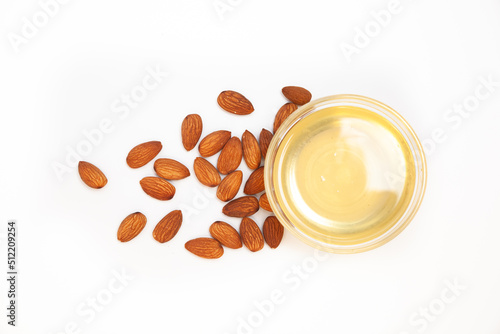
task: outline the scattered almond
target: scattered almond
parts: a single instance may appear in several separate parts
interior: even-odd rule
[[[119,241],[123,242],[127,242],[131,240],[137,236],[141,232],[145,226],[147,221],[146,217],[140,212],[136,212],[129,215],[124,219],[120,225],[117,233],[117,237]]]
[[[202,134],[203,125],[201,117],[197,114],[188,114],[184,119],[182,123],[181,130],[181,135],[182,141],[184,148],[188,151],[192,150],[196,145]]]
[[[130,151],[126,159],[127,164],[132,168],[138,168],[144,166],[158,155],[162,148],[161,142],[157,141],[151,141],[149,142],[143,143],[136,146]]]
[[[247,130],[243,133],[242,138],[243,153],[244,159],[248,167],[253,170],[259,167],[261,162],[261,153],[258,141],[252,133]]]
[[[194,162],[193,169],[194,167],[194,172],[199,181],[204,185],[209,187],[213,187],[217,186],[221,182],[221,178],[219,173],[215,167],[209,162],[203,158],[197,157]]]
[[[165,180],[159,177],[144,177],[140,182],[140,184],[145,193],[154,198],[159,200],[163,200],[163,201],[172,199],[175,194],[176,189],[172,184]]]
[[[278,220],[275,216],[270,216],[266,218],[263,227],[263,232],[264,238],[267,244],[272,248],[277,248],[281,242],[284,232],[284,228],[282,224]]]
[[[257,224],[251,219],[246,217],[242,219],[240,226],[240,233],[243,243],[250,251],[254,252],[258,251],[262,249],[264,245],[264,241],[262,233]]]
[[[243,174],[241,171],[237,170],[229,174],[222,180],[218,186],[216,194],[217,198],[224,202],[232,200],[237,194],[240,188],[242,182]]]
[[[219,258],[223,255],[224,251],[221,245],[217,240],[210,238],[198,238],[189,241],[185,244],[185,248],[192,253],[200,257],[208,259],[214,259]]]
[[[268,149],[270,143],[272,139],[273,135],[269,130],[263,128],[260,134],[259,139],[260,150],[261,150],[262,156],[265,160]]]
[[[287,86],[282,89],[283,94],[288,100],[297,105],[303,105],[311,101],[312,95],[307,89],[301,87],[295,86]]]
[[[156,226],[153,232],[153,238],[159,242],[164,243],[172,239],[176,235],[180,228],[182,224],[182,214],[181,210],[174,210],[165,216]]]
[[[276,132],[281,125],[294,111],[298,109],[297,105],[293,103],[286,103],[280,108],[275,117],[274,123],[273,126],[273,132],[276,133]]]
[[[171,159],[162,158],[156,160],[154,164],[154,169],[158,176],[168,180],[178,180],[183,179],[191,175],[190,174],[189,169],[181,163],[175,160]]]
[[[247,115],[253,112],[254,108],[251,102],[245,97],[241,94],[233,91],[224,91],[219,94],[217,99],[218,105],[223,109],[231,113],[239,115]]]
[[[258,200],[253,196],[244,196],[233,200],[225,205],[222,210],[223,214],[232,217],[237,217],[241,218],[249,216],[257,212],[259,208]]]
[[[237,137],[232,137],[226,144],[222,150],[218,158],[217,164],[217,168],[220,173],[225,175],[230,173],[237,169],[241,162],[243,154],[241,140]]]
[[[249,177],[245,185],[244,189],[244,193],[248,195],[254,195],[265,190],[264,181],[264,167],[262,166],[255,170]]]
[[[263,193],[259,199],[259,204],[260,208],[264,209],[264,210],[272,212],[272,209],[270,205],[268,200],[267,195],[265,192],[264,195]]]
[[[220,130],[211,133],[202,139],[200,143],[198,148],[201,156],[204,157],[209,157],[214,155],[223,149],[225,145],[231,137],[231,132],[224,130]]]
[[[83,182],[88,186],[95,189],[99,189],[104,187],[107,183],[107,179],[103,172],[99,168],[92,164],[84,161],[79,161],[78,168],[79,174]]]
[[[238,249],[242,247],[242,242],[240,236],[236,230],[230,225],[224,222],[220,221],[216,221],[211,225],[209,230],[212,237],[221,243],[223,246],[234,249]]]

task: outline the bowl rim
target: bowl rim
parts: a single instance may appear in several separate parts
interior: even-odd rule
[[[364,252],[384,245],[402,232],[412,220],[420,207],[424,197],[427,181],[427,167],[425,153],[422,145],[415,132],[406,120],[397,112],[387,105],[377,100],[364,96],[352,94],[338,94],[316,99],[300,107],[285,120],[273,136],[265,158],[264,175],[265,191],[270,205],[275,215],[285,228],[300,240],[309,245],[324,251],[343,254]],[[414,160],[416,173],[414,190],[410,200],[403,214],[393,226],[378,237],[354,245],[342,245],[321,241],[308,236],[298,229],[279,206],[274,186],[273,173],[276,155],[280,145],[286,135],[294,125],[302,119],[315,112],[332,106],[358,106],[377,113],[385,118],[396,127],[411,149]]]

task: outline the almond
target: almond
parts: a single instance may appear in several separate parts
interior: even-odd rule
[[[249,177],[245,185],[244,189],[244,193],[248,195],[254,195],[265,190],[264,181],[264,167],[262,166],[255,170]]]
[[[200,257],[208,259],[214,259],[219,258],[223,255],[224,251],[221,245],[217,240],[210,238],[197,238],[186,242],[185,247],[188,251]]]
[[[216,195],[220,200],[225,202],[233,199],[237,194],[240,188],[242,181],[243,173],[238,170],[227,175],[220,183],[217,189]]]
[[[203,158],[197,157],[194,162],[194,172],[199,181],[204,185],[209,187],[213,187],[217,186],[221,182],[221,178],[219,173],[215,167],[209,162]]]
[[[120,225],[117,233],[117,237],[119,241],[123,242],[127,242],[131,240],[137,236],[141,232],[145,226],[147,221],[146,217],[140,212],[136,212],[129,215],[124,219]]]
[[[212,237],[221,243],[223,246],[234,249],[238,249],[242,247],[242,242],[240,236],[237,231],[230,225],[224,222],[220,221],[216,221],[211,225],[209,230]]]
[[[257,224],[252,219],[248,218],[243,218],[240,227],[240,232],[243,243],[250,251],[254,252],[258,251],[262,249],[264,245],[264,241],[262,233]]]
[[[156,160],[154,164],[154,169],[158,176],[168,180],[178,180],[183,179],[190,176],[189,169],[181,163],[172,159],[162,158]]]
[[[145,165],[149,162],[156,157],[157,154],[161,151],[162,147],[161,142],[157,141],[151,141],[149,142],[143,143],[136,146],[130,151],[126,159],[127,164],[132,168],[137,168],[141,167]]]
[[[225,205],[222,210],[223,214],[232,217],[237,217],[241,218],[249,216],[257,212],[259,208],[258,200],[253,196],[244,196],[233,200]]]
[[[258,141],[252,133],[248,131],[245,131],[242,136],[242,140],[243,152],[244,159],[247,165],[251,169],[255,169],[259,167],[261,162],[261,153]]]
[[[175,194],[176,190],[174,186],[167,181],[161,178],[157,177],[144,177],[140,182],[140,184],[145,193],[154,198],[160,200],[168,200],[172,199]]]
[[[202,134],[203,125],[201,117],[197,114],[188,114],[184,119],[182,123],[181,130],[181,135],[182,141],[184,148],[188,151],[192,150],[196,145]]]
[[[181,210],[174,210],[168,214],[158,223],[154,229],[153,234],[153,238],[159,242],[164,243],[172,239],[176,235],[180,228],[182,224],[182,214]]]
[[[293,103],[286,103],[280,108],[275,117],[274,123],[273,126],[273,132],[276,133],[276,132],[283,122],[296,110],[297,110],[297,106]]]
[[[278,220],[275,216],[270,216],[266,218],[263,227],[263,232],[264,238],[267,244],[272,248],[277,248],[281,242],[284,232],[284,228],[282,224]]]
[[[263,193],[259,199],[259,204],[260,208],[264,209],[264,210],[272,212],[272,209],[270,205],[268,200],[267,195],[265,192],[264,195]]]
[[[307,89],[301,87],[295,86],[287,86],[282,89],[283,94],[288,100],[297,105],[303,105],[311,101],[312,95]]]
[[[199,151],[201,156],[206,157],[212,156],[222,150],[225,145],[231,137],[231,132],[224,130],[220,130],[211,133],[202,139],[199,145]]]
[[[223,109],[231,113],[239,115],[247,115],[253,112],[254,108],[251,102],[245,97],[241,94],[233,91],[224,91],[219,94],[217,99],[218,105]]]
[[[259,139],[260,150],[261,150],[262,156],[265,160],[268,149],[270,143],[272,139],[273,135],[269,130],[263,128],[260,134]]]
[[[228,174],[232,172],[238,168],[241,162],[243,153],[242,150],[242,145],[240,139],[237,137],[232,137],[226,144],[222,150],[218,158],[217,164],[217,168],[221,174]]]
[[[78,168],[79,174],[83,182],[88,186],[95,189],[99,189],[104,187],[107,183],[107,179],[103,172],[99,168],[92,164],[84,161],[79,161]]]

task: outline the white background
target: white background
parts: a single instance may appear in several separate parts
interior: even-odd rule
[[[221,0],[231,8],[219,16],[212,0],[180,1],[118,1],[74,0],[60,6],[56,14],[15,50],[8,36],[21,35],[25,16],[30,22],[42,9],[36,0],[4,0],[0,5],[0,146],[1,150],[0,181],[1,263],[5,263],[5,231],[8,218],[19,221],[19,267],[18,328],[6,326],[6,280],[0,279],[1,333],[292,333],[393,334],[412,333],[495,334],[500,332],[500,209],[500,115],[500,19],[500,2],[492,0],[464,1],[401,0],[398,11],[379,32],[371,12],[387,9],[390,1],[295,1]],[[159,157],[175,158],[191,167],[197,151],[185,152],[180,141],[180,126],[185,114],[196,112],[204,118],[204,134],[225,128],[240,136],[246,128],[258,135],[262,127],[271,128],[275,112],[285,101],[280,92],[284,85],[303,85],[317,97],[342,93],[363,94],[392,106],[408,120],[423,141],[437,133],[440,140],[428,154],[429,179],[425,200],[416,218],[399,237],[379,249],[356,255],[330,255],[326,258],[286,233],[280,248],[252,253],[246,249],[228,250],[218,261],[200,259],[183,249],[187,239],[208,235],[209,224],[222,218],[237,227],[240,221],[223,217],[214,189],[206,192],[194,177],[174,183],[178,194],[169,202],[156,201],[142,192],[138,180],[153,173],[152,164],[134,171],[124,163],[128,151],[139,142],[161,140],[164,147]],[[83,185],[74,167],[59,180],[52,166],[66,163],[67,154],[86,140],[83,132],[97,128],[103,119],[111,119],[114,128],[82,158],[98,165],[108,176],[108,185],[98,192]],[[149,66],[169,73],[159,85],[125,117],[112,111],[112,104],[141,84]],[[156,223],[168,212],[180,207],[192,209],[177,236],[170,243],[158,244],[150,235]],[[239,117],[220,110],[215,101],[219,92],[228,89],[239,91],[252,101],[256,110],[251,116]],[[142,211],[149,220],[143,232],[129,244],[116,241],[116,230],[124,217],[134,211]],[[374,29],[368,43],[348,60],[341,50],[342,43],[353,45],[357,33],[367,27]],[[116,270],[133,277],[120,292],[112,294],[107,290]],[[497,83],[487,98],[474,100],[475,89],[488,77]],[[466,101],[480,103],[465,117],[446,113]],[[106,303],[91,319],[87,302],[96,296]],[[272,293],[281,293],[280,302],[260,311],[255,304],[270,299]],[[446,285],[455,282],[462,286],[454,298]],[[266,215],[260,211],[254,218],[261,225]],[[295,265],[305,274],[292,273]],[[427,319],[418,312],[431,312]]]

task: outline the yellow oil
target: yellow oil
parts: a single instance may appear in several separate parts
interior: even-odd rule
[[[327,108],[310,114],[295,124],[285,136],[278,150],[273,171],[274,186],[276,191],[278,202],[284,213],[300,231],[312,238],[323,242],[341,245],[359,244],[376,238],[391,228],[404,213],[413,193],[416,173],[410,148],[402,135],[389,121],[374,112],[359,107],[341,106]]]

